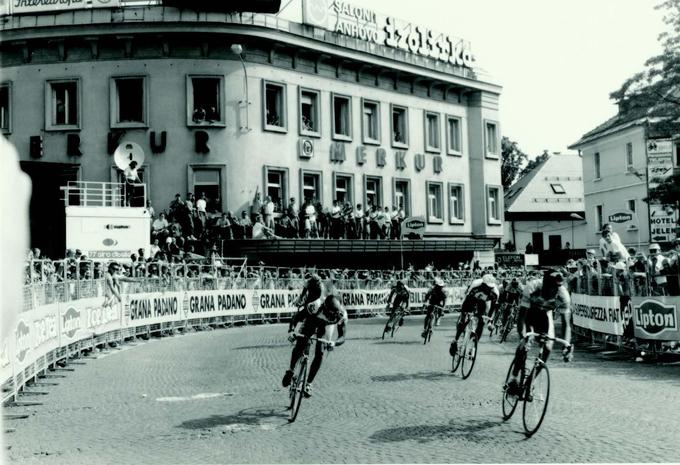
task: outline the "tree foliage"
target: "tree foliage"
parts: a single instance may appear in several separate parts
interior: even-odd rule
[[[503,188],[506,190],[513,184],[527,159],[527,155],[521,150],[516,142],[512,141],[507,137],[503,135],[502,140],[502,157],[501,172]]]
[[[664,11],[663,21],[669,28],[658,37],[662,47],[662,53],[649,59],[645,64],[645,70],[636,74],[624,82],[619,89],[611,93],[610,97],[616,101],[623,112],[637,112],[641,116],[645,115],[658,121],[656,128],[671,135],[677,130],[677,124],[680,117],[680,0],[664,0],[654,8]]]
[[[520,172],[519,176],[520,178],[524,176],[530,172],[534,169],[544,161],[548,159],[549,155],[548,151],[544,151],[543,153],[532,160],[530,160],[527,164]]]
[[[661,204],[665,206],[670,206],[676,208],[680,202],[680,173],[677,173],[667,178],[660,184],[656,187],[650,190],[646,201],[653,201]]]

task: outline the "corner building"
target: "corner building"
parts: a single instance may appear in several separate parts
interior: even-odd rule
[[[119,182],[121,174],[110,155],[123,140],[139,143],[146,155],[140,174],[157,212],[167,207],[177,192],[207,192],[209,198],[219,198],[220,208],[238,213],[249,206],[256,191],[273,197],[280,211],[292,196],[300,203],[313,196],[329,207],[334,199],[386,207],[402,204],[408,216],[426,217],[425,239],[469,241],[471,251],[476,241],[502,238],[503,201],[500,172],[499,86],[486,80],[470,65],[469,45],[446,38],[446,43],[431,38],[390,44],[382,38],[384,27],[378,23],[373,34],[357,32],[355,37],[314,25],[290,22],[270,15],[209,13],[158,6],[124,6],[119,7],[6,15],[0,29],[2,131],[21,154],[22,167],[33,178],[32,243],[55,255],[63,254],[63,209],[58,188],[69,180]],[[385,23],[401,29],[408,24],[387,18]]]

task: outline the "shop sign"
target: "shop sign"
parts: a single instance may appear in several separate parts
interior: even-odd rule
[[[676,237],[676,233],[675,229],[677,221],[677,211],[671,207],[654,204],[649,205],[650,217],[650,228],[651,240],[655,242],[667,242],[672,240]]]
[[[672,147],[672,143],[670,139],[655,139],[647,141],[647,165],[648,185],[649,189],[654,189],[673,173]]]
[[[428,28],[388,16],[381,15],[368,8],[355,6],[347,2],[339,0],[303,0],[303,23],[328,30],[354,38],[393,48],[456,65],[472,67],[472,55],[469,42],[458,38],[434,31]]]
[[[56,11],[82,9],[99,8],[120,8],[120,0],[7,0],[9,4],[9,14],[25,14]]]
[[[502,267],[507,268],[520,268],[524,266],[524,254],[520,253],[495,253],[495,263]]]

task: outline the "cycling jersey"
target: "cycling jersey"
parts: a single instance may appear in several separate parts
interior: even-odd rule
[[[320,277],[317,275],[312,275],[305,283],[301,293],[295,305],[301,306],[305,306],[310,303],[322,297],[324,293],[325,289]]]
[[[434,286],[426,293],[425,298],[425,304],[431,306],[438,306],[443,307],[446,301],[447,295],[443,288],[438,286]]]
[[[483,283],[481,278],[473,281],[468,288],[466,296],[462,305],[462,312],[483,311],[487,302],[494,302],[498,300],[500,296],[500,292],[495,284],[489,286]]]
[[[410,295],[408,290],[404,286],[400,289],[396,286],[392,288],[392,289],[390,294],[388,298],[388,303],[389,307],[393,309],[401,307],[405,308],[408,307]]]
[[[553,309],[559,313],[566,313],[570,312],[570,307],[571,303],[569,294],[566,288],[562,285],[559,286],[555,297],[547,300],[542,297],[543,279],[535,279],[527,283],[524,287],[522,297],[519,306],[534,310],[542,310],[550,313]]]

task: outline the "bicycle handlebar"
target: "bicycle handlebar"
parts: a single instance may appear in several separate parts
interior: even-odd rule
[[[296,337],[300,337],[307,338],[311,340],[316,340],[319,342],[325,343],[331,345],[331,346],[335,346],[335,341],[333,341],[318,337],[313,335],[311,336],[306,336],[302,334],[293,331],[292,335]]]
[[[527,332],[524,338],[526,340],[527,340],[531,337],[536,337],[540,338],[554,341],[559,343],[565,346],[567,346],[571,345],[571,343],[563,339],[555,337],[548,336],[547,334],[543,333],[538,333],[531,331],[533,332]]]

